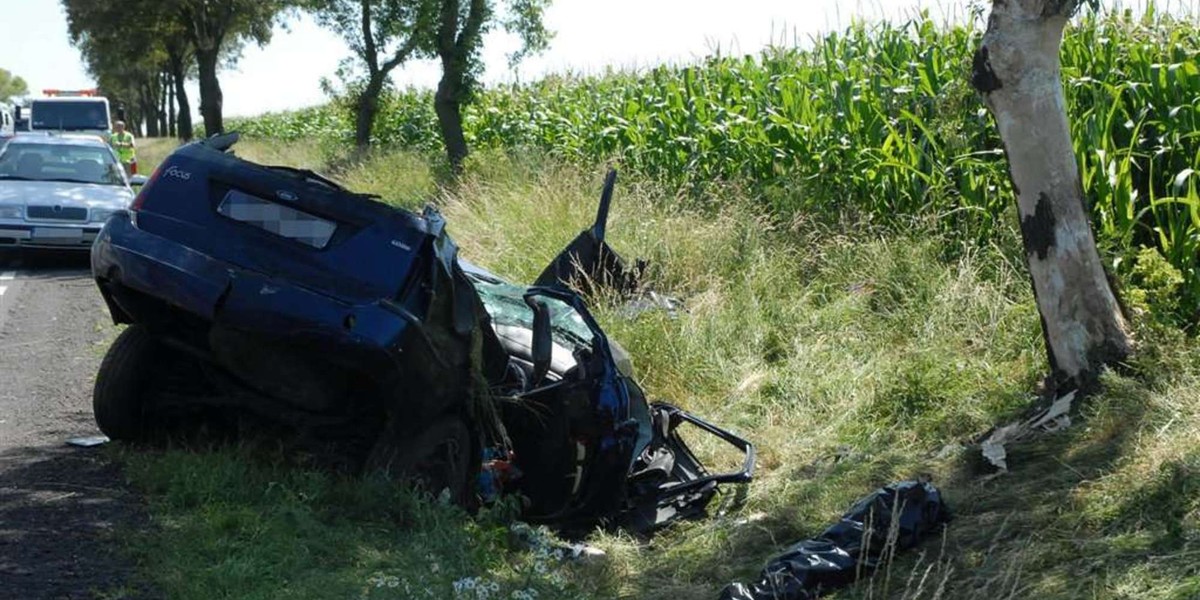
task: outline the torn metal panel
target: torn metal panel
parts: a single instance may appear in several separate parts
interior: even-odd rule
[[[631,293],[636,289],[645,264],[640,261],[632,268],[627,267],[624,260],[605,240],[607,222],[617,175],[616,170],[610,170],[605,181],[596,219],[591,227],[581,232],[543,271],[533,285],[541,287],[559,287],[576,289],[586,292],[594,291],[598,288],[611,289],[622,295]]]

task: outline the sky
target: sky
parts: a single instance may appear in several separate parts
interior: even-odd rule
[[[523,61],[515,72],[508,68],[506,54],[515,48],[515,40],[501,33],[490,34],[485,43],[485,83],[531,80],[552,72],[594,72],[605,67],[643,67],[668,62],[686,62],[712,53],[715,48],[727,53],[751,53],[773,43],[793,45],[823,31],[840,28],[855,19],[905,18],[926,7],[939,20],[964,18],[971,2],[946,0],[634,0],[555,0],[546,15],[547,25],[556,34],[547,53]],[[327,100],[319,87],[322,77],[333,78],[340,61],[350,54],[345,44],[335,35],[319,27],[309,16],[301,15],[277,30],[266,48],[247,47],[235,69],[220,74],[226,116],[243,116],[315,105]],[[65,16],[58,0],[0,0],[0,66],[24,78],[34,94],[45,88],[78,89],[95,85],[68,39]],[[437,64],[418,61],[398,69],[392,79],[399,86],[434,87],[440,75]],[[199,105],[195,83],[191,85],[193,106]],[[1159,0],[1177,4],[1195,3],[1199,0]],[[1124,0],[1124,6],[1136,5],[1140,0]],[[130,27],[136,27],[136,17],[131,17]]]

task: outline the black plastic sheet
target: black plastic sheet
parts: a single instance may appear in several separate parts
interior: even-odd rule
[[[818,598],[821,594],[854,582],[860,574],[867,574],[877,566],[885,554],[913,547],[929,534],[938,530],[949,520],[950,513],[937,488],[926,481],[906,481],[884,487],[861,499],[835,524],[827,529],[818,537],[801,541],[770,561],[763,570],[758,581],[751,584],[733,583],[723,590],[720,600],[808,600]]]

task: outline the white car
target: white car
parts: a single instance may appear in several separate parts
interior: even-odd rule
[[[127,178],[112,149],[103,140],[93,135],[17,135],[0,149],[0,248],[14,247],[88,250],[103,225],[114,212],[127,209],[134,198],[133,186],[146,182],[143,176]]]

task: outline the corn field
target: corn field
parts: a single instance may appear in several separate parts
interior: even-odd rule
[[[805,48],[775,48],[753,56],[713,56],[697,64],[585,77],[557,76],[526,85],[489,88],[480,93],[464,117],[468,141],[473,147],[536,148],[578,161],[618,160],[623,167],[670,184],[695,189],[715,180],[751,185],[773,212],[849,215],[895,226],[934,216],[946,229],[984,239],[1014,203],[995,127],[968,82],[971,57],[980,36],[980,25],[940,26],[926,15],[903,23],[857,25],[815,40]],[[1140,247],[1156,248],[1182,275],[1184,306],[1200,307],[1200,67],[1200,27],[1193,21],[1150,12],[1084,16],[1068,31],[1062,55],[1068,107],[1086,195],[1092,202],[1098,237],[1117,255],[1135,255]],[[374,132],[379,143],[435,152],[441,149],[431,92],[411,91],[390,94]],[[282,138],[321,137],[352,141],[352,103],[342,99],[322,108],[264,116],[235,124],[245,133]]]

